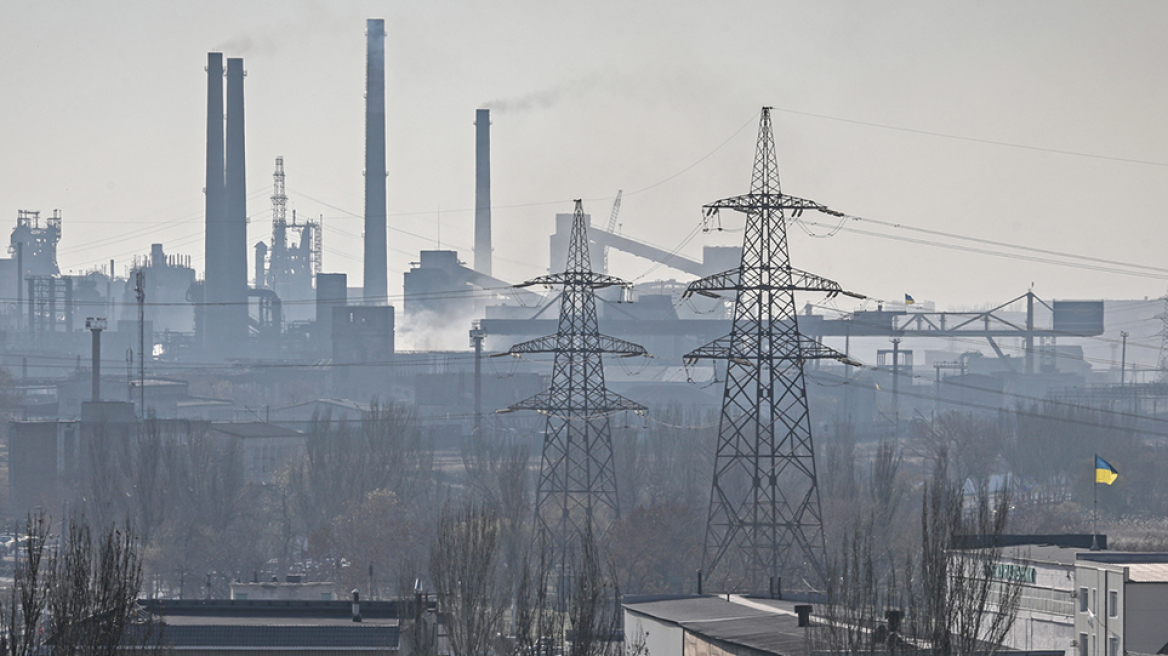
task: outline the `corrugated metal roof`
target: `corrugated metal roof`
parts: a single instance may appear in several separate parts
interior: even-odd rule
[[[808,650],[805,630],[797,626],[798,620],[794,613],[795,602],[774,600],[734,598],[733,602],[719,596],[652,598],[624,603],[625,609],[676,624],[686,630],[704,638],[731,643],[774,654],[788,656],[806,654]]]
[[[1168,563],[1134,563],[1123,565],[1128,568],[1129,576],[1129,580],[1135,582],[1168,582]]]
[[[681,624],[685,629],[704,637],[724,641],[783,656],[792,656],[808,653],[808,641],[805,629],[797,626],[798,618],[787,615],[765,614],[761,616],[733,620],[709,622],[687,622]]]

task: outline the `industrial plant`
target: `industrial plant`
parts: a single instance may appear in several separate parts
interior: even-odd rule
[[[663,508],[691,522],[656,545],[690,536],[699,546],[664,569],[647,592],[760,594],[769,601],[824,592],[844,530],[829,515],[879,491],[858,486],[857,462],[886,464],[889,497],[906,494],[903,471],[924,471],[934,459],[969,457],[960,482],[994,479],[1048,509],[1084,502],[1072,476],[1004,474],[959,450],[961,430],[940,428],[955,416],[978,437],[1018,432],[1026,421],[1055,421],[1142,437],[1124,444],[1159,444],[1168,411],[1168,301],[1039,297],[1030,286],[992,306],[948,312],[924,300],[873,298],[863,280],[832,280],[794,267],[787,231],[807,214],[841,222],[854,218],[829,200],[790,196],[781,184],[770,106],[759,111],[754,159],[741,161],[742,192],[701,206],[708,228],[734,212],[744,219],[740,246],[708,245],[689,257],[668,233],[649,243],[621,231],[622,190],[603,202],[578,200],[547,212],[546,251],[527,255],[547,272],[527,280],[504,280],[494,262],[492,183],[509,172],[492,169],[491,109],[466,107],[466,140],[474,140],[474,178],[460,181],[474,197],[472,252],[438,248],[417,252],[400,279],[390,279],[391,198],[387,198],[387,89],[384,21],[366,21],[363,165],[363,281],[357,287],[323,258],[330,222],[289,208],[288,182],[300,175],[292,158],[258,159],[247,151],[247,121],[266,121],[245,103],[245,59],[206,52],[205,179],[201,261],[165,243],[83,273],[61,273],[56,248],[70,236],[69,209],[16,208],[6,260],[0,265],[0,365],[7,416],[5,520],[15,527],[40,513],[113,524],[131,517],[145,544],[173,545],[144,571],[152,613],[210,613],[192,599],[337,601],[340,587],[368,590],[367,619],[406,617],[385,602],[419,569],[409,612],[421,623],[431,593],[441,600],[440,573],[422,574],[429,552],[410,543],[415,535],[436,536],[450,519],[447,504],[464,492],[496,504],[510,559],[532,544],[543,544],[557,595],[576,588],[568,573],[598,539],[619,542],[652,522],[637,513]],[[271,233],[249,245],[247,170],[272,172]],[[649,600],[630,603],[625,620],[681,632],[674,608]],[[203,517],[181,525],[151,503],[157,489],[179,497],[205,483],[208,494],[181,502]],[[1128,357],[1129,332],[1163,341],[1157,359]],[[263,545],[217,547],[219,530],[245,534],[262,523]],[[653,265],[658,278],[630,280],[616,255]],[[990,463],[1023,458],[1005,437]],[[347,539],[371,530],[359,560]],[[1078,566],[1096,576],[1107,558]],[[771,610],[736,610],[756,620]],[[362,621],[354,589],[352,622]],[[394,525],[389,537],[368,527]]]

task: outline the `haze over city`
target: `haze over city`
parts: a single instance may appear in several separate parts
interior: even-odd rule
[[[9,154],[0,163],[2,210],[61,208],[65,223],[60,252],[61,269],[76,272],[144,252],[156,241],[202,265],[201,236],[205,51],[244,57],[246,66],[249,245],[268,235],[272,161],[285,156],[290,204],[300,217],[325,217],[325,269],[346,272],[360,286],[364,40],[359,26],[368,15],[386,18],[388,196],[391,294],[401,295],[400,276],[423,248],[454,248],[468,261],[473,199],[473,110],[492,108],[496,276],[515,282],[545,272],[552,216],[582,197],[593,216],[606,217],[617,190],[623,188],[622,233],[672,250],[699,224],[701,204],[746,191],[758,106],[773,105],[783,190],[867,219],[1159,268],[1168,130],[1160,118],[1166,88],[1159,83],[1168,10],[1158,3],[851,3],[501,3],[249,2],[161,3],[123,2],[9,2],[0,11],[0,51],[9,63],[0,73],[7,100],[0,135]],[[1031,287],[1045,298],[1139,298],[1162,295],[1168,272],[1143,270],[1136,276],[1045,264],[843,231],[826,240],[792,229],[792,261],[876,298],[899,300],[905,292],[948,308],[1003,302]],[[852,221],[844,228],[1016,254],[1012,249]],[[739,233],[697,234],[680,251],[695,256],[703,245],[737,244]],[[635,281],[653,264],[617,254],[612,271]],[[822,221],[810,231],[828,234],[835,221]],[[653,276],[685,276],[665,268]]]
[[[389,656],[994,656],[1120,656],[1168,653],[1168,310],[1165,207],[1168,4],[1066,2],[399,2],[98,0],[86,3],[9,1],[0,6],[0,232],[11,228],[0,270],[0,654],[348,652]]]

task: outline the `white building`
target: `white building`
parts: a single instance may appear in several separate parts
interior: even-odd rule
[[[1078,554],[1075,570],[1077,602],[1072,656],[1121,656],[1132,653],[1155,654],[1168,652],[1168,553],[1143,553],[1098,551]]]
[[[987,572],[995,578],[1018,582],[1023,588],[1016,620],[1005,643],[1008,649],[1027,651],[1063,651],[1069,656],[1115,656],[1168,653],[1168,553],[1151,553],[1100,551],[1044,545],[1022,545],[1004,548],[1001,561],[987,566]]]

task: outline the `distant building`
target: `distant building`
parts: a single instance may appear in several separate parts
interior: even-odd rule
[[[1168,653],[1168,624],[1163,620],[1168,614],[1168,553],[1148,553],[1107,551],[1105,536],[1100,536],[1102,550],[1091,551],[1089,536],[1032,536],[1048,538],[1080,538],[1062,541],[1065,546],[1050,544],[1018,544],[1005,547],[998,562],[988,563],[986,571],[993,577],[1021,584],[1022,594],[1018,614],[1004,647],[1019,651],[1064,652],[1069,656],[1115,656]]]
[[[624,639],[627,653],[640,653],[644,656],[804,656],[809,654],[808,637],[795,611],[796,602],[778,600],[745,598],[740,596],[650,595],[626,595],[624,603]]]
[[[371,407],[367,404],[345,399],[317,399],[315,400],[279,408],[273,408],[267,415],[270,422],[276,425],[304,432],[314,419],[323,420],[328,419],[335,423],[347,422],[352,423],[361,422]]]
[[[400,653],[399,605],[395,602],[361,602],[360,621],[355,621],[352,604],[348,601],[142,600],[145,610],[162,622],[161,639],[163,644],[178,655],[197,656],[237,656],[255,654],[294,653],[300,656],[322,656],[357,652],[367,656],[387,656]]]
[[[1067,656],[1122,656],[1126,654],[1168,654],[1168,563],[1168,553],[1096,552],[1078,553],[1075,565],[1076,606],[1074,618],[1074,638]]]
[[[273,580],[269,582],[235,582],[230,584],[231,600],[242,601],[335,601],[335,582],[302,582],[300,575],[288,575],[284,581]]]
[[[244,482],[253,483],[271,483],[285,464],[296,458],[303,457],[306,447],[306,436],[302,432],[269,423],[256,421],[257,422],[211,422],[209,426],[209,434],[233,441],[238,445],[243,461]]]

